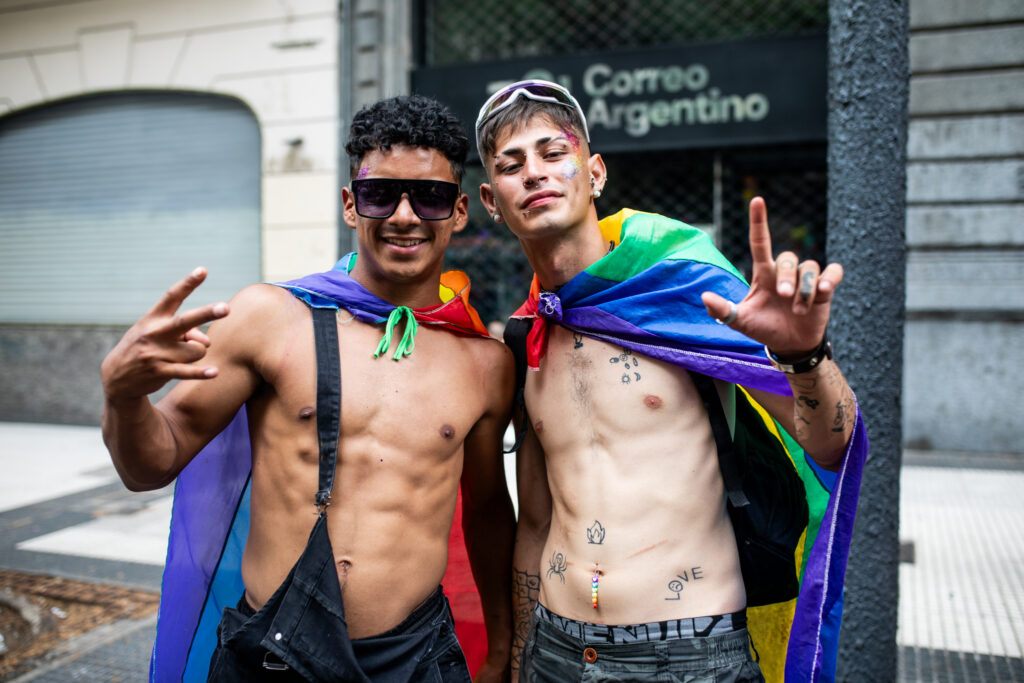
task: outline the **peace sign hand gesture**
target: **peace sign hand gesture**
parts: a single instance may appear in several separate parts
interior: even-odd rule
[[[221,302],[178,313],[179,309],[186,298],[205,280],[207,272],[201,267],[170,287],[156,305],[132,326],[105,359],[101,368],[102,383],[107,399],[112,401],[136,399],[154,392],[173,379],[209,379],[215,377],[218,371],[217,367],[196,365],[206,354],[211,341],[198,327],[228,314],[228,304]]]
[[[712,292],[704,292],[701,296],[709,315],[768,347],[777,356],[784,359],[802,358],[818,346],[824,336],[829,317],[832,294],[843,278],[843,267],[836,263],[829,264],[823,272],[815,261],[809,259],[799,264],[797,255],[787,250],[774,259],[763,197],[754,197],[749,206],[750,225],[749,239],[753,265],[751,287],[746,297],[737,305]]]

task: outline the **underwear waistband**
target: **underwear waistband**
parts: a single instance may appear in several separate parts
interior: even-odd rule
[[[539,620],[552,626],[570,636],[587,644],[620,644],[640,642],[654,642],[679,639],[696,638],[703,638],[731,633],[745,628],[747,623],[745,609],[729,614],[679,619],[648,623],[624,625],[608,625],[583,622],[563,617],[552,612],[538,602],[534,613]]]

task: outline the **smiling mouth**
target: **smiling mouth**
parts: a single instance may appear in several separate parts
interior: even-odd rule
[[[412,247],[427,242],[427,240],[422,238],[388,238],[384,237],[383,241],[389,244],[401,247]]]
[[[522,209],[525,212],[545,206],[560,195],[554,194],[543,194],[545,195],[530,198],[523,204]]]

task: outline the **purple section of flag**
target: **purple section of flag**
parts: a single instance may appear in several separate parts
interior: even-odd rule
[[[150,681],[180,681],[198,622],[226,539],[250,472],[251,460],[246,412],[243,407],[227,428],[206,446],[179,475],[175,488],[170,535],[164,573],[156,639],[151,662]],[[202,637],[215,637],[212,633]]]
[[[841,599],[863,469],[869,447],[866,431],[861,415],[858,410],[857,422],[840,471],[832,491],[830,501],[808,560],[798,599],[798,607],[792,625],[786,662],[786,681],[833,681],[836,673],[823,667],[824,657],[823,630],[836,602]],[[837,637],[837,632],[830,635]]]

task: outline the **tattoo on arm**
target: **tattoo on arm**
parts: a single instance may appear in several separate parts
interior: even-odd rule
[[[690,583],[705,579],[703,567],[697,567],[693,567],[688,570],[684,569],[683,574],[677,574],[667,585],[668,590],[674,594],[672,597],[666,597],[665,600],[672,601],[681,599],[681,594],[686,587],[692,585]]]
[[[851,396],[846,396],[838,402],[836,406],[836,410],[832,428],[832,432],[843,432],[846,428],[852,424],[855,418],[855,405]]]
[[[812,399],[803,395],[799,395],[796,400],[798,404],[805,405],[813,410],[817,408],[820,404],[820,400]]]
[[[529,629],[531,616],[539,597],[540,579],[540,574],[532,574],[513,568],[514,608],[515,612],[514,616],[515,630],[513,634],[512,651],[512,666],[515,671],[520,669],[522,651],[525,644]]]
[[[567,562],[565,556],[559,552],[554,552],[549,561],[549,567],[547,573],[548,578],[557,575],[562,583],[565,584],[565,573],[567,569]]]
[[[592,526],[587,529],[587,533],[588,543],[593,544],[603,544],[605,537],[606,531],[599,521],[595,520]]]

